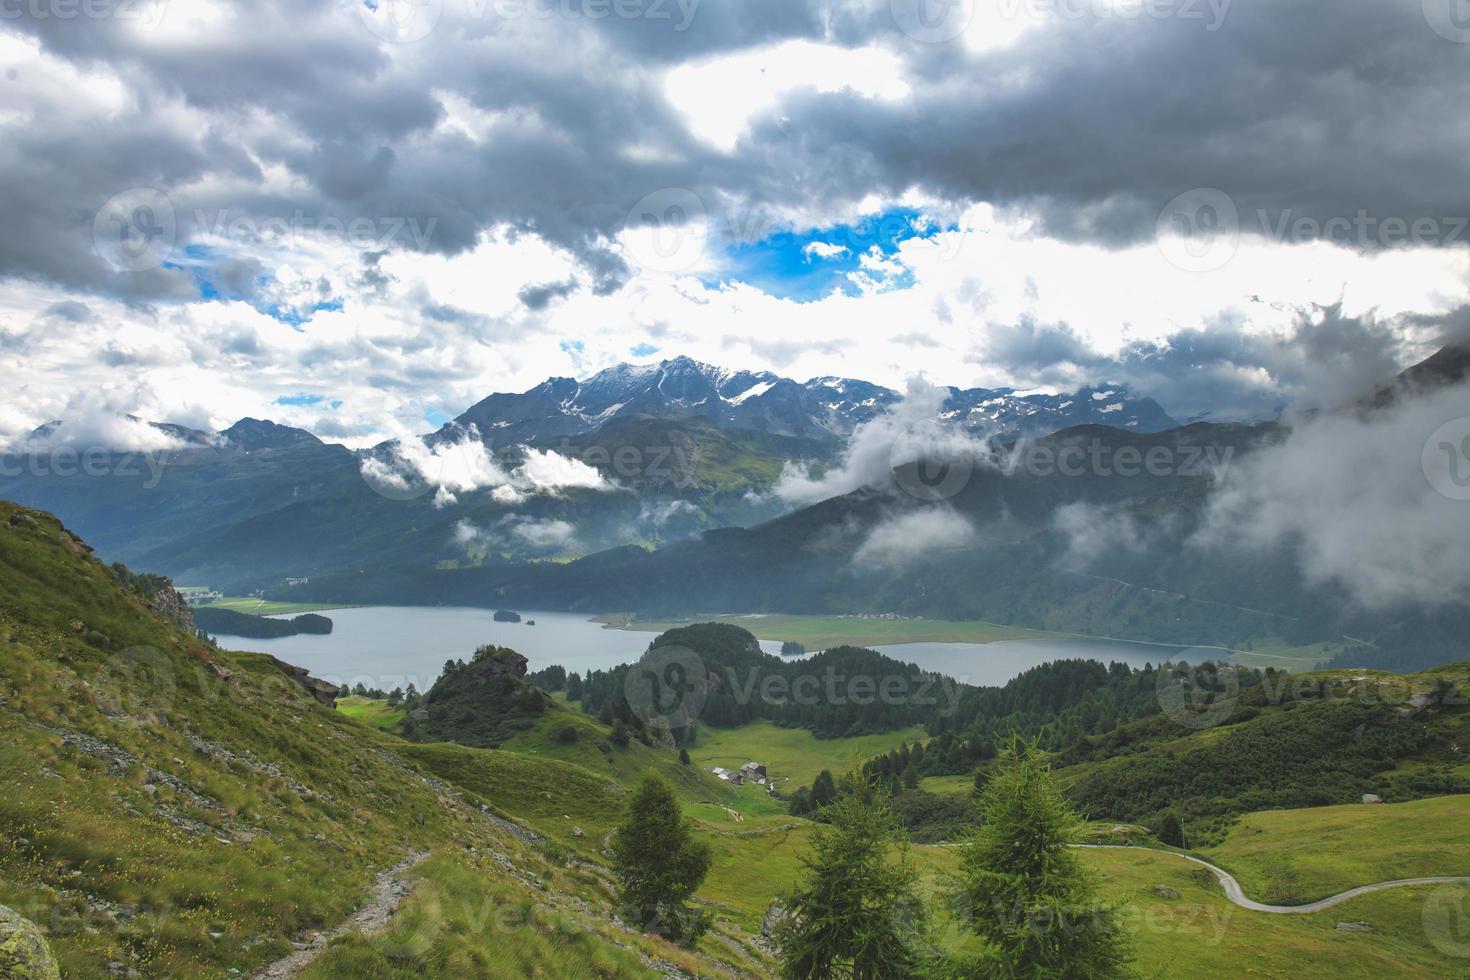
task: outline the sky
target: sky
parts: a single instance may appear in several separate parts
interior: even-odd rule
[[[1099,380],[1130,384],[1177,416],[1255,414],[1346,399],[1470,329],[1470,115],[1470,27],[1457,0],[374,0],[0,0],[0,368],[0,443],[53,418],[101,418],[119,412],[217,430],[244,416],[272,418],[356,447],[432,429],[490,393],[676,355],[798,378],[842,374],[902,388],[916,374],[938,384],[1061,389]]]

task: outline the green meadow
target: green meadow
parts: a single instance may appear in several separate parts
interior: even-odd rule
[[[276,615],[295,614],[353,607],[345,604],[295,603],[261,599],[257,597],[226,597],[206,605],[212,608],[220,608],[255,615]]]
[[[719,622],[739,626],[762,640],[799,642],[812,651],[843,645],[867,647],[925,642],[954,643],[980,643],[1064,635],[979,621],[907,620],[784,614],[753,614],[691,617],[677,620],[642,620],[623,614],[608,614],[597,619],[612,628],[659,633],[694,623]]]

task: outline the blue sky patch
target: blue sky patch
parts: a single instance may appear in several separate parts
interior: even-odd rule
[[[853,296],[862,292],[852,275],[868,274],[882,291],[912,287],[915,277],[907,268],[895,273],[868,270],[863,267],[863,256],[872,254],[881,259],[890,259],[905,241],[954,230],[954,225],[942,226],[926,219],[918,209],[897,209],[868,217],[857,223],[803,231],[782,230],[753,243],[738,243],[727,246],[719,273],[709,278],[712,285],[727,280],[741,280],[774,295],[803,302],[817,300],[836,289]]]
[[[275,399],[274,404],[285,406],[314,406],[326,401],[326,396],[322,395],[301,393],[296,395],[282,396]],[[337,401],[335,405],[341,405]]]
[[[181,259],[164,263],[165,268],[184,270],[191,276],[202,300],[245,301],[258,311],[298,330],[318,312],[343,310],[344,302],[340,297],[301,306],[276,302],[266,302],[263,297],[266,289],[278,282],[270,275],[257,276],[247,284],[241,282],[230,282],[221,272],[230,256],[227,252],[204,245],[192,244],[183,247]]]
[[[660,348],[654,345],[647,343],[641,343],[629,349],[632,356],[641,358],[650,356],[658,352]]]

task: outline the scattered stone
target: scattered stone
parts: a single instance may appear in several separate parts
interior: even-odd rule
[[[6,907],[0,905],[0,976],[17,980],[59,980],[60,974],[58,965],[41,931],[35,924]]]
[[[1153,886],[1153,893],[1162,898],[1173,900],[1181,897],[1180,892],[1170,887],[1161,884]]]
[[[585,836],[584,831],[578,826],[574,825],[571,829],[572,836],[578,838]]]
[[[788,919],[789,912],[780,901],[774,901],[768,908],[763,917],[761,928],[761,935],[767,938],[773,938]]]
[[[1365,923],[1359,922],[1340,922],[1336,924],[1336,929],[1341,932],[1360,933],[1374,932],[1372,927]]]
[[[1381,804],[1383,801],[1380,796],[1373,794],[1364,794],[1362,797],[1362,804]]]

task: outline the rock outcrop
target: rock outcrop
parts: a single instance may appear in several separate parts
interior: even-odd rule
[[[307,670],[272,657],[271,659],[275,666],[288,676],[317,701],[328,707],[335,707],[336,700],[341,694],[341,689],[336,685],[311,675]]]
[[[6,907],[0,905],[0,977],[22,980],[60,980],[59,967],[41,931],[35,924]]]

